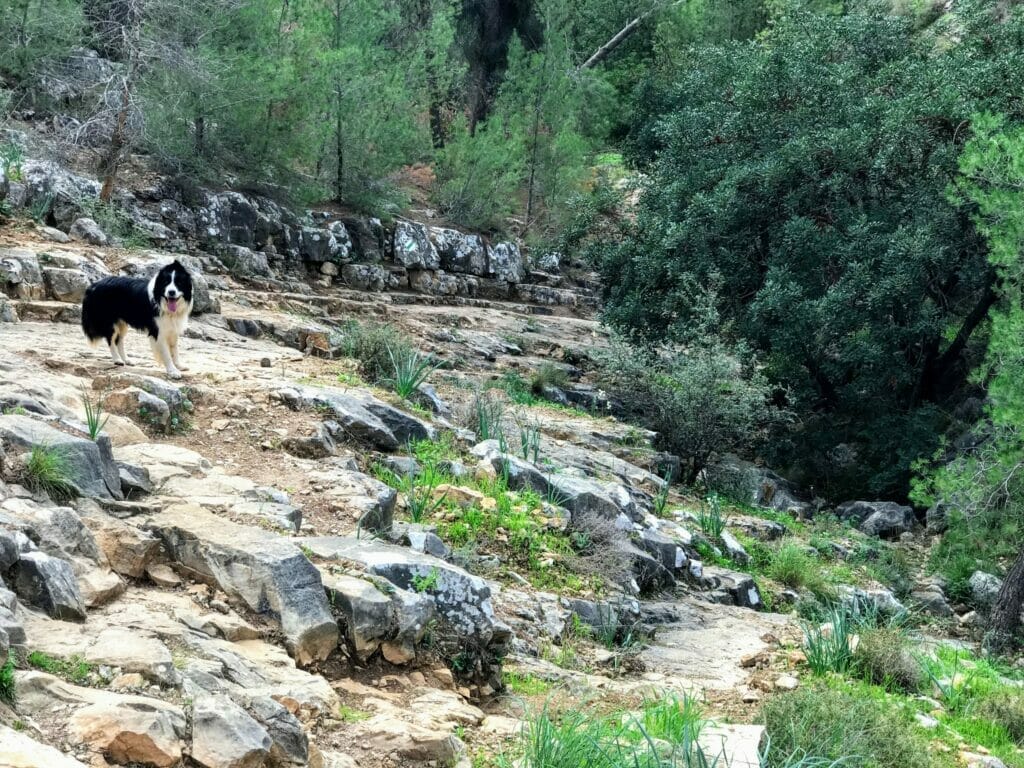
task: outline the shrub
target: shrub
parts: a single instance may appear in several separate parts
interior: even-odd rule
[[[620,406],[626,417],[658,432],[659,447],[678,455],[683,461],[682,482],[692,483],[713,454],[741,451],[757,443],[783,415],[770,402],[771,388],[754,366],[752,359],[742,348],[730,349],[710,334],[701,333],[686,347],[636,347],[622,340],[614,341],[610,349],[597,356],[597,381]]]
[[[13,706],[16,702],[17,697],[14,673],[15,668],[13,656],[9,655],[6,661],[0,669],[0,702]]]
[[[568,375],[565,370],[548,362],[544,362],[530,377],[530,389],[534,395],[542,396],[545,387],[551,387],[564,388],[569,383]]]
[[[575,552],[569,563],[569,567],[575,572],[586,575],[598,576],[610,583],[627,584],[632,576],[632,557],[627,534],[616,527],[614,521],[593,513],[585,513],[573,516],[568,531],[569,539]]]
[[[768,568],[768,575],[772,578],[789,587],[796,589],[804,587],[820,578],[818,570],[820,565],[816,559],[806,551],[803,546],[793,543],[787,543],[780,546],[774,553]]]
[[[352,322],[341,332],[340,345],[342,354],[358,361],[360,374],[367,380],[374,383],[385,382],[394,373],[394,365],[392,359],[407,359],[413,351],[411,345],[402,337],[397,329],[388,324],[373,323],[363,324]]]
[[[1006,730],[1008,734],[1018,746],[1024,746],[1024,690],[1005,688],[993,691],[977,700],[972,711],[973,715],[1001,724]]]
[[[794,765],[794,755],[804,759],[809,756],[816,761],[833,761],[842,759],[847,768],[896,768],[929,768],[931,763],[926,740],[914,726],[909,712],[871,697],[868,691],[856,685],[834,688],[821,683],[807,685],[794,692],[771,698],[762,709],[761,718],[766,727],[770,745],[763,763],[764,768],[781,768]]]
[[[859,639],[854,656],[855,665],[866,681],[893,690],[911,693],[919,691],[924,681],[924,673],[919,663],[909,651],[906,634],[898,628],[888,627],[864,629],[858,635]]]
[[[33,492],[42,492],[55,501],[66,501],[76,495],[67,459],[57,448],[37,445],[32,448],[25,466],[24,475],[24,482]]]

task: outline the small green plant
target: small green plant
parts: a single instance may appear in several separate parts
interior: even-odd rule
[[[406,508],[412,522],[419,523],[431,516],[443,505],[447,496],[446,492],[437,497],[436,490],[446,478],[433,464],[425,466],[418,474],[397,478],[397,486],[402,493]]]
[[[77,495],[72,481],[69,464],[64,454],[57,448],[41,445],[37,445],[32,448],[25,466],[24,482],[34,492],[42,492],[55,501],[66,501]]]
[[[0,669],[0,702],[13,706],[16,702],[17,697],[16,684],[14,673],[15,667],[13,655],[9,655],[6,661]]]
[[[315,555],[312,549],[307,545],[300,545],[300,550],[305,557],[309,560],[313,560]]]
[[[653,500],[653,508],[654,514],[658,517],[665,517],[668,505],[668,501],[673,475],[671,468],[666,469],[662,477],[663,482],[658,488]]]
[[[544,390],[550,387],[563,388],[568,385],[568,376],[565,370],[550,363],[545,362],[539,368],[530,378],[530,390],[533,394],[540,396],[544,394]]]
[[[472,407],[472,421],[471,428],[475,431],[477,439],[481,441],[492,439],[497,439],[500,445],[505,442],[503,423],[504,415],[504,404],[487,392],[479,392],[475,395]]]
[[[435,589],[439,586],[440,572],[437,567],[432,567],[426,575],[417,574],[412,577],[412,586],[417,593],[425,593]]]
[[[667,694],[661,697],[645,700],[638,721],[648,736],[675,744],[696,743],[702,730],[707,724],[700,706],[696,699],[686,695],[679,697],[673,694]]]
[[[808,665],[814,674],[820,676],[830,672],[845,673],[852,669],[854,656],[853,641],[855,627],[849,611],[839,607],[830,611],[827,622],[821,625],[803,624],[805,652]]]
[[[698,522],[704,534],[714,541],[719,539],[727,524],[727,520],[722,511],[722,503],[720,497],[713,492],[704,499],[698,512]]]
[[[534,696],[543,695],[549,692],[551,688],[551,684],[545,680],[529,673],[519,673],[508,670],[504,670],[502,677],[503,681],[507,689],[515,694],[526,696]]]
[[[931,682],[939,694],[947,709],[954,714],[962,714],[966,709],[971,697],[971,685],[974,673],[963,664],[965,660],[959,649],[953,651],[952,662],[948,669],[941,660],[924,657],[922,661],[922,665]]]
[[[516,419],[519,432],[520,444],[520,454],[524,460],[537,464],[540,459],[540,426],[535,422],[529,423],[523,420]]]
[[[389,324],[370,323],[362,324],[353,321],[345,326],[337,339],[332,338],[332,346],[336,342],[343,355],[357,360],[359,372],[370,383],[383,383],[393,374],[392,356],[397,359],[403,359],[413,351],[397,329]]]
[[[359,722],[370,718],[369,713],[350,707],[344,704],[339,704],[337,716],[342,722],[351,723]]]
[[[32,651],[27,658],[28,664],[34,668],[65,679],[76,684],[83,684],[87,682],[93,670],[93,665],[86,661],[80,655],[74,655],[66,659],[56,658],[40,651]]]
[[[81,395],[85,413],[87,429],[90,439],[96,441],[110,417],[103,412],[103,399],[101,395],[94,400],[89,390],[83,385]]]
[[[13,142],[5,142],[0,145],[0,169],[9,181],[16,182],[22,181],[23,176],[22,169],[22,163],[24,159],[24,152],[20,145]]]
[[[404,399],[410,398],[437,368],[442,364],[430,356],[424,356],[415,350],[402,350],[397,352],[389,346],[387,350],[392,367],[392,376],[385,381],[391,385],[398,395]]]
[[[33,221],[37,223],[43,224],[52,207],[53,199],[53,194],[48,194],[33,198],[28,208],[29,214]]]

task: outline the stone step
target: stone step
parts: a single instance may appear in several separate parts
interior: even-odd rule
[[[71,323],[79,323],[81,316],[81,304],[46,300],[16,300],[11,302],[17,312],[19,319],[23,321],[37,321]]]

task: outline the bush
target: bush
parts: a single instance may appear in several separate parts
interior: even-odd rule
[[[820,571],[821,565],[817,559],[806,551],[802,545],[791,543],[782,544],[772,555],[766,573],[772,578],[793,589],[807,588],[817,595],[826,591],[824,582]]]
[[[367,380],[374,383],[386,382],[395,372],[394,359],[404,360],[409,358],[413,351],[411,346],[395,327],[388,324],[373,323],[363,324],[352,322],[341,332],[340,345],[342,354],[358,361],[360,374]]]
[[[771,744],[763,764],[765,768],[780,768],[792,764],[792,757],[796,755],[843,761],[846,768],[930,768],[931,763],[926,740],[914,726],[909,712],[870,697],[869,691],[855,685],[838,689],[820,683],[807,685],[797,691],[771,698],[764,706],[761,715]]]
[[[924,681],[924,674],[920,664],[909,651],[906,634],[898,628],[884,627],[861,630],[854,657],[854,663],[866,681],[893,690],[909,693],[913,693],[921,689]]]
[[[597,380],[629,418],[657,431],[660,448],[678,455],[683,461],[683,482],[692,483],[714,453],[740,452],[756,444],[784,415],[770,403],[771,389],[764,377],[754,368],[752,359],[743,348],[731,349],[708,333],[702,333],[687,347],[659,348],[634,346],[621,339],[614,341],[610,350],[598,355]]]
[[[1018,746],[1024,746],[1024,690],[1007,688],[996,690],[977,700],[971,714],[1000,724],[1005,728],[1008,734]]]
[[[615,526],[615,521],[590,512],[573,516],[568,532],[569,538],[575,552],[568,564],[573,571],[584,575],[599,576],[608,583],[627,584],[632,576],[632,557],[628,536]]]

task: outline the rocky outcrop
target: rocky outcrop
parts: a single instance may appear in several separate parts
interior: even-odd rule
[[[812,516],[814,509],[810,503],[801,499],[798,489],[790,482],[768,469],[730,455],[706,468],[705,474],[708,485],[732,498],[738,499],[755,506],[789,513],[800,519]]]
[[[912,508],[892,502],[876,501],[852,501],[840,505],[836,511],[839,518],[850,521],[865,534],[887,539],[898,539],[901,534],[912,531],[917,520]]]
[[[499,687],[500,665],[498,661],[510,636],[510,629],[496,618],[491,602],[491,591],[486,581],[442,560],[401,547],[349,537],[323,537],[297,540],[317,558],[361,568],[367,574],[383,578],[400,589],[429,595],[438,617],[451,634],[452,643],[458,650],[474,649],[475,658],[461,671],[484,679],[495,687]]]
[[[270,616],[280,623],[290,652],[299,664],[305,664],[326,658],[338,644],[338,627],[331,614],[319,573],[298,548],[277,536],[262,530],[232,523],[194,506],[183,504],[169,507],[149,522],[147,528],[159,538],[179,569],[196,578],[214,584],[227,593],[240,599],[252,610]]]

